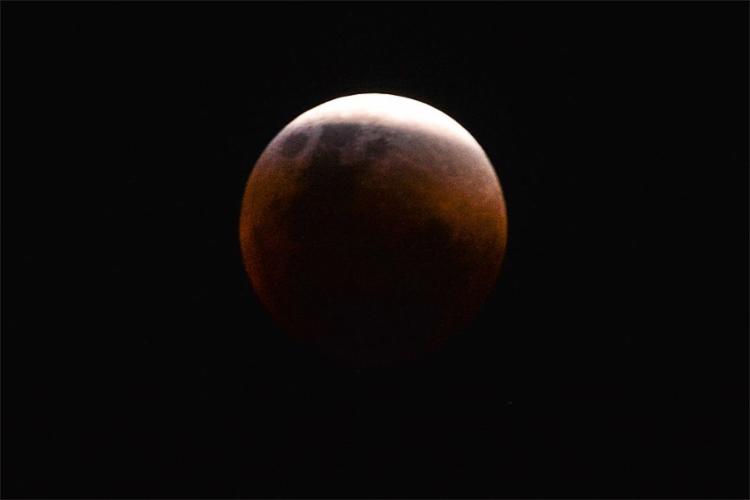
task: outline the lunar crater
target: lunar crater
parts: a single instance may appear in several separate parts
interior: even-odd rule
[[[287,137],[282,146],[282,154],[288,158],[293,158],[299,154],[304,148],[308,142],[309,136],[304,133],[299,132],[291,134],[289,137]]]

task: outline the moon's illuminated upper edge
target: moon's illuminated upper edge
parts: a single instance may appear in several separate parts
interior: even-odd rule
[[[379,93],[364,93],[340,97],[323,103],[303,113],[288,124],[286,128],[292,128],[310,126],[322,121],[336,120],[396,126],[417,127],[428,130],[451,139],[470,144],[482,150],[481,146],[467,130],[447,114],[429,105],[411,98]]]

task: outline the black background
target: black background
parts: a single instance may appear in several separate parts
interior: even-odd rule
[[[4,3],[2,7],[2,134],[3,409],[2,486],[4,497],[745,497],[748,493],[748,297],[747,4],[325,4]],[[271,138],[296,115],[329,99],[358,92],[394,93],[421,100],[453,116],[479,140],[498,171],[509,209],[509,249],[498,286],[473,327],[426,361],[363,372],[336,368],[287,341],[262,312],[244,275],[236,233],[241,197],[254,161]]]

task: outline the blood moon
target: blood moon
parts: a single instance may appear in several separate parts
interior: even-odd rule
[[[386,363],[420,356],[469,323],[494,286],[506,247],[507,219],[502,189],[491,163],[476,140],[452,118],[434,108],[415,100],[386,94],[361,94],[334,99],[303,113],[280,131],[259,157],[246,186],[240,218],[240,240],[246,271],[259,298],[281,329],[341,361],[359,366]]]

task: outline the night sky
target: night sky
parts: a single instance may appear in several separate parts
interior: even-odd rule
[[[748,3],[688,3],[266,4],[2,2],[2,494],[4,498],[427,497],[514,497],[746,498],[748,489]],[[509,211],[509,246],[497,286],[473,326],[432,357],[408,364],[360,371],[335,366],[288,340],[261,309],[243,270],[238,238],[240,202],[252,166],[268,142],[296,115],[331,98],[362,92],[392,93],[426,102],[453,117],[476,137],[497,170]]]

